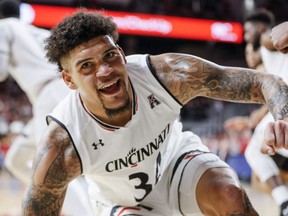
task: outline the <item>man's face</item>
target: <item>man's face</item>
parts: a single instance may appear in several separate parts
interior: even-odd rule
[[[110,36],[104,35],[106,36],[99,36],[85,43],[78,46],[71,51],[68,56],[64,57],[62,62],[64,70],[62,74],[63,79],[70,88],[79,90],[82,99],[87,108],[96,115],[103,115],[104,112],[117,114],[126,109],[130,105],[131,91],[125,65],[126,61],[123,51],[116,45]]]
[[[261,34],[261,27],[259,23],[253,22],[247,21],[249,22],[245,22],[244,27],[244,39],[246,43],[250,43],[252,44],[259,43],[260,38]]]
[[[246,62],[249,68],[255,69],[256,67],[262,63],[262,61],[260,51],[259,49],[255,50],[254,49],[252,44],[248,43],[245,48],[245,56]]]

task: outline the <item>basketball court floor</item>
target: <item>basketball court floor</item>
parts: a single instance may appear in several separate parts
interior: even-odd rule
[[[0,216],[20,216],[21,203],[25,188],[24,184],[20,183],[18,180],[13,177],[5,170],[0,171]],[[248,194],[254,206],[260,215],[261,216],[279,216],[278,209],[274,202],[268,194],[259,190],[259,189],[251,187],[251,185],[243,182],[242,183]],[[85,216],[84,214],[80,216]],[[69,215],[64,215],[67,216]]]

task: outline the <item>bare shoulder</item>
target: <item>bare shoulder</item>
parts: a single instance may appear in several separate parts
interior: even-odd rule
[[[24,215],[60,215],[62,204],[63,204],[68,184],[75,178],[81,174],[81,169],[80,162],[67,132],[59,125],[55,122],[51,121],[37,148],[37,151],[33,163],[33,175],[30,183],[27,188],[23,201],[22,210]]]
[[[72,141],[67,131],[63,128],[56,122],[52,121],[49,125],[38,145],[37,152],[34,162],[33,166],[34,166],[36,180],[37,179],[41,181],[54,181],[54,184],[57,178],[61,183],[63,181],[68,183],[74,178],[81,174],[81,165],[80,160],[73,145]],[[37,176],[40,175],[45,175],[43,176]]]
[[[213,63],[193,55],[177,53],[168,53],[164,54],[151,56],[150,57],[152,67],[154,68],[159,79],[170,91],[183,105],[193,98],[197,96],[201,96],[205,86],[204,84],[207,80],[208,75],[212,72],[215,72],[221,68],[221,67]]]

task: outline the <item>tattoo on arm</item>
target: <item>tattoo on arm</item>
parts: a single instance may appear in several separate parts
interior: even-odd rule
[[[288,90],[287,86],[282,79],[277,78],[273,75],[259,73],[247,68],[227,67],[223,67],[191,55],[179,54],[165,54],[158,57],[156,57],[153,66],[159,79],[178,100],[183,104],[185,104],[197,96],[202,96],[226,101],[248,103],[260,103],[267,104],[275,119],[279,119],[288,118]]]
[[[251,88],[254,77],[248,74],[249,69],[242,71],[242,73],[235,71],[236,69],[230,67],[229,70],[224,71],[222,67],[207,61],[187,55],[175,54],[170,54],[164,57],[165,61],[158,61],[154,66],[157,72],[158,77],[171,92],[184,104],[186,103],[196,96],[204,96],[216,99],[220,99],[228,101],[240,101],[245,102],[251,101],[251,97],[259,97],[258,95],[249,91]],[[244,84],[243,79],[247,80]]]
[[[23,215],[60,215],[68,183],[77,176],[80,175],[81,171],[79,159],[71,142],[67,135],[66,131],[59,127],[41,140],[39,151],[33,165],[34,168],[33,181],[28,188],[23,203]]]
[[[23,201],[23,206],[25,206],[24,210],[23,211],[23,215],[48,216],[46,215],[59,216],[61,212],[62,203],[64,202],[65,193],[67,191],[64,191],[64,193],[57,193],[57,190],[51,190],[51,189],[39,186],[29,186],[32,187],[27,189],[31,191],[31,192],[28,198]]]

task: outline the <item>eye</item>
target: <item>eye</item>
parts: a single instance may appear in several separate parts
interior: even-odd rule
[[[92,65],[92,63],[90,62],[86,62],[82,64],[81,68],[85,69],[91,67]]]
[[[106,61],[111,59],[117,55],[119,53],[115,51],[111,51],[107,53],[106,53],[104,57],[104,61],[105,59]]]

